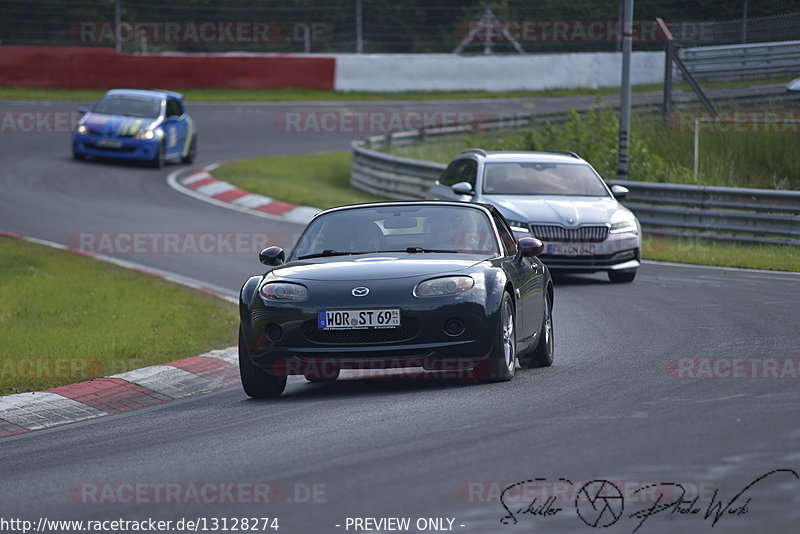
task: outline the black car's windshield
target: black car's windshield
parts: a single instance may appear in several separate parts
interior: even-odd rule
[[[597,196],[606,197],[610,195],[598,175],[588,165],[580,163],[548,163],[542,162],[496,163],[489,162],[485,164],[483,193],[495,195],[552,195]]]
[[[114,115],[119,115],[148,118],[156,118],[160,115],[161,105],[161,101],[155,98],[141,97],[126,95],[106,95],[98,102],[93,111],[95,113]]]
[[[289,259],[304,259],[317,257],[351,255],[380,252],[399,252],[422,255],[444,253],[498,254],[498,250],[495,235],[489,219],[483,211],[470,207],[414,205],[355,208],[333,212],[316,218],[303,234]]]

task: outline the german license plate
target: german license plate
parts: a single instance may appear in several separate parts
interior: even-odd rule
[[[326,330],[343,329],[395,328],[400,326],[400,309],[395,308],[391,309],[318,310],[318,328]]]
[[[120,148],[123,146],[123,142],[121,140],[109,139],[101,138],[96,140],[96,145],[101,147],[116,148]]]
[[[547,255],[563,255],[576,256],[595,255],[595,245],[582,243],[551,243],[547,245]]]

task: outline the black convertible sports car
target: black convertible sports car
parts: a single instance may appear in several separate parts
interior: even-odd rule
[[[493,206],[460,202],[414,201],[363,204],[330,209],[317,215],[306,228],[287,261],[283,249],[271,246],[260,253],[260,261],[271,268],[263,275],[251,277],[240,289],[239,369],[245,393],[253,398],[279,396],[285,387],[288,374],[303,374],[311,381],[335,380],[341,369],[379,369],[409,367],[460,373],[479,380],[500,381],[512,379],[518,362],[522,367],[549,366],[553,360],[553,284],[548,270],[536,256],[543,248],[539,240],[527,236],[516,241],[506,221]]]

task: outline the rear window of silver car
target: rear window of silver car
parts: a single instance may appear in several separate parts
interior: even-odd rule
[[[559,195],[582,196],[610,196],[601,179],[590,166],[583,164],[540,162],[531,162],[497,163],[487,162],[484,167],[483,193],[494,195]]]

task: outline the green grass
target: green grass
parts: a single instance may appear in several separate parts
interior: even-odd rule
[[[323,209],[344,204],[375,201],[382,199],[354,189],[350,185],[349,179],[350,165],[350,153],[345,151],[291,156],[271,156],[248,159],[222,165],[210,172],[217,178],[231,183],[244,190],[295,204],[310,206]]]
[[[619,88],[608,87],[593,89],[558,89],[535,91],[517,91],[497,92],[473,90],[469,91],[421,91],[395,92],[333,91],[294,88],[251,90],[223,89],[185,89],[180,91],[191,101],[364,101],[498,98],[600,95],[614,95],[619,93]],[[0,98],[13,99],[58,100],[97,100],[107,89],[42,89],[18,87],[0,87]],[[704,82],[700,85],[705,89],[731,87],[740,87],[767,84],[787,84],[793,77],[782,77],[725,82]],[[632,86],[632,91],[636,93],[653,92],[661,92],[664,87],[660,84]],[[690,85],[683,83],[677,83],[672,86],[676,90],[691,90]]]
[[[0,395],[45,389],[196,355],[211,349],[227,347],[235,343],[238,318],[235,306],[216,297],[140,273],[78,255],[6,237],[0,237],[0,332]]]
[[[797,131],[781,132],[733,133],[701,132],[699,144],[699,173],[696,178],[693,173],[693,135],[691,129],[665,123],[660,115],[640,114],[633,118],[629,155],[629,179],[641,181],[779,189],[800,189],[800,125],[794,125]],[[526,130],[474,134],[390,149],[391,153],[412,158],[446,163],[467,147],[478,147],[490,150],[549,150],[566,149],[575,151],[592,164],[602,176],[610,179],[616,177],[618,132],[618,119],[616,111],[611,109],[591,109],[582,114],[573,111],[567,124],[541,124]]]
[[[652,260],[707,265],[800,272],[800,247],[771,245],[747,245],[713,242],[701,239],[671,238],[646,235],[643,241],[643,258]]]

